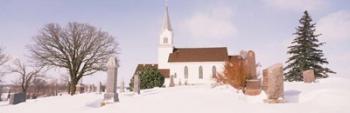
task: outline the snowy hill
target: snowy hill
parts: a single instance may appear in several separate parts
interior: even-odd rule
[[[107,104],[106,106],[100,107],[103,96],[103,94],[90,93],[88,94],[80,94],[73,96],[68,95],[44,98],[40,98],[35,100],[27,100],[27,102],[16,105],[8,105],[8,102],[0,102],[0,113],[83,113],[164,113],[349,113],[350,103],[348,102],[350,99],[350,79],[334,77],[320,80],[316,83],[310,84],[285,82],[285,97],[288,102],[281,104],[267,104],[262,102],[266,97],[263,93],[258,96],[245,96],[231,88],[227,86],[221,86],[213,88],[209,85],[181,86],[170,88],[158,88],[143,90],[139,96],[129,92],[120,94],[120,103]]]

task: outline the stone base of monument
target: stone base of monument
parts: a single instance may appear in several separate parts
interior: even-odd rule
[[[273,104],[282,103],[286,103],[286,100],[282,99],[265,99],[264,102],[265,103]]]
[[[261,84],[260,80],[256,79],[252,79],[254,80],[249,80],[245,81],[247,82],[244,92],[245,95],[255,96],[260,94],[261,90],[260,85],[261,87],[260,83]]]
[[[108,93],[104,94],[104,101],[109,102],[107,101],[115,102],[119,102],[118,93]]]
[[[251,96],[255,96],[260,94],[261,90],[257,89],[245,89],[245,90],[244,94],[247,95]]]

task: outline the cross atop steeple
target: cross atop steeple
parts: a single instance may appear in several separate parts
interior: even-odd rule
[[[171,24],[170,23],[170,19],[168,11],[168,0],[165,0],[165,14],[163,19],[163,23],[162,30],[167,30],[172,31]]]

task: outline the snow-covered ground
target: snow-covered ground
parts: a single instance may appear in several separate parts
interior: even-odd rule
[[[333,77],[320,80],[316,83],[306,84],[299,82],[285,82],[285,98],[288,103],[278,104],[267,104],[262,102],[266,97],[264,93],[258,96],[245,96],[231,88],[227,86],[220,86],[213,88],[209,85],[181,86],[169,88],[158,88],[143,90],[139,96],[129,92],[120,94],[120,102],[110,104],[100,107],[103,96],[103,94],[92,93],[84,94],[80,94],[73,96],[66,95],[53,97],[41,98],[34,100],[28,100],[27,102],[14,105],[8,105],[8,102],[0,102],[0,113],[350,113],[350,79]]]

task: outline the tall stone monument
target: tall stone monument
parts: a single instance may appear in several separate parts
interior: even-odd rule
[[[279,103],[284,102],[283,97],[284,99],[284,89],[283,72],[283,65],[280,63],[276,64],[275,64],[267,68],[266,72],[267,74],[267,85],[266,90],[267,96],[267,100],[265,100],[265,102],[270,103]]]
[[[113,57],[110,57],[107,63],[107,77],[106,88],[106,92],[104,96],[104,100],[108,100],[112,99],[114,103],[119,101],[117,90],[116,92],[117,86],[117,78],[118,66],[116,57],[112,56]]]
[[[257,79],[256,68],[257,67],[255,59],[255,55],[254,51],[250,50],[249,50],[247,54],[246,63],[247,61],[246,65],[247,63],[248,74],[250,79]]]
[[[134,76],[134,86],[133,90],[136,94],[140,94],[140,77],[139,76],[140,72],[136,72],[136,74]]]
[[[247,51],[242,50],[241,52],[240,50],[240,55],[243,59],[244,66],[245,72],[246,73],[248,74],[248,79],[257,79],[256,67],[257,67],[255,59],[255,55],[254,51],[251,50]]]

